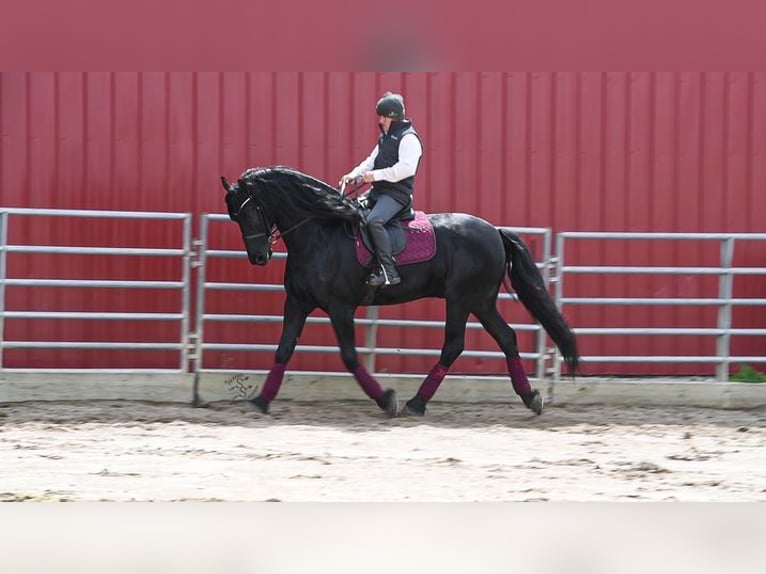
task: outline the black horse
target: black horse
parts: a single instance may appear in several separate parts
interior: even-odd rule
[[[309,314],[318,307],[328,314],[338,340],[343,362],[369,397],[391,417],[399,411],[394,389],[383,390],[358,360],[355,342],[354,314],[359,305],[392,305],[427,297],[446,299],[445,337],[439,361],[430,371],[415,396],[406,403],[400,414],[422,415],[448,370],[464,349],[465,328],[470,313],[474,314],[499,345],[505,355],[513,388],[528,408],[541,415],[544,398],[531,387],[519,357],[516,334],[497,311],[496,300],[506,272],[520,301],[551,337],[572,373],[577,369],[579,358],[574,334],[552,300],[532,256],[519,236],[505,228],[498,228],[475,216],[453,213],[430,215],[438,247],[431,261],[400,267],[402,284],[371,291],[364,281],[370,271],[358,262],[348,228],[359,221],[359,205],[328,184],[293,169],[279,166],[245,171],[234,186],[222,177],[229,217],[239,225],[250,264],[265,265],[271,257],[275,233],[282,237],[288,252],[284,281],[285,295],[283,329],[273,365],[257,397],[250,401],[251,407],[265,413],[280,388],[285,370]]]

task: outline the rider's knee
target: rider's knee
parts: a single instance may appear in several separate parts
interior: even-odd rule
[[[367,219],[367,227],[384,228],[386,221],[383,217],[373,216]]]

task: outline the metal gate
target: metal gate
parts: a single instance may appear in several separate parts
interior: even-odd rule
[[[732,356],[732,337],[762,337],[766,335],[766,327],[744,328],[733,325],[733,310],[740,309],[745,315],[739,321],[764,324],[752,316],[759,311],[765,319],[766,298],[735,295],[735,279],[757,279],[751,290],[762,293],[766,277],[766,267],[744,264],[750,261],[762,261],[766,250],[766,234],[569,232],[557,235],[556,298],[558,307],[568,312],[578,307],[606,306],[610,311],[621,308],[644,309],[644,315],[654,309],[694,308],[695,325],[687,327],[666,327],[590,326],[577,321],[575,331],[583,348],[592,339],[618,336],[624,338],[650,337],[655,341],[665,337],[676,338],[687,336],[715,341],[714,352],[692,355],[680,353],[676,355],[648,353],[621,354],[591,353],[583,356],[584,364],[654,364],[661,363],[683,365],[715,364],[717,381],[727,381],[732,363],[766,363],[766,344],[749,346],[760,350],[751,355]],[[662,296],[630,296],[617,292],[610,296],[572,295],[588,289],[575,289],[570,284],[581,275],[603,279],[609,277],[660,278]],[[694,253],[689,252],[677,258],[677,265],[644,265],[631,262],[626,245],[618,248],[618,244],[645,242],[654,243],[664,241],[678,251],[681,243],[699,246]],[[759,251],[747,261],[737,263],[735,259],[735,245],[743,251],[748,244],[758,244]],[[672,282],[664,278],[682,278],[684,289],[673,288]],[[609,246],[616,257],[606,257],[604,247]],[[704,249],[711,244],[718,244],[718,250]],[[695,291],[703,295],[697,297],[689,294]],[[694,265],[694,261],[703,261],[705,265]],[[575,253],[586,242],[588,247]],[[593,253],[601,254],[597,262]],[[713,278],[704,285],[704,278]]]
[[[82,371],[119,372],[188,373],[190,323],[192,235],[190,214],[11,208],[0,208],[0,370],[7,372],[78,372]],[[123,220],[133,222],[180,222],[180,230],[172,247],[146,247],[62,245],[52,240],[46,244],[31,243],[50,234],[40,231],[31,220],[41,218],[54,218],[61,223],[51,228],[65,230],[76,225],[95,225],[95,220],[109,220],[109,224]],[[5,351],[15,349],[38,350],[77,350],[81,352],[96,350],[122,350],[134,353],[157,351],[172,351],[176,356],[175,365],[164,368],[55,368],[9,367],[4,360]],[[131,290],[143,295],[131,297],[132,305],[147,308],[151,295],[159,290],[173,292],[176,308],[173,312],[154,312],[142,310],[111,312],[100,309],[91,311],[51,308],[58,296],[41,297],[33,302],[40,310],[11,308],[8,303],[9,289],[51,288],[59,293],[73,289],[97,293]],[[145,328],[132,328],[135,340],[112,341],[108,340],[31,340],[27,338],[8,339],[8,322],[22,320],[25,328],[34,327],[33,323],[40,321],[59,323],[73,320],[91,325],[102,322],[131,324],[135,321],[150,324],[160,322],[173,324],[178,337],[173,341],[148,343]],[[71,275],[83,272],[70,262],[79,256],[108,257],[116,270],[120,270],[120,258],[132,256],[177,260],[178,276],[172,280],[149,280],[139,277],[128,279],[100,279]],[[36,267],[24,276],[14,275],[8,259],[19,253],[28,260],[36,254],[46,254],[49,267],[55,267],[58,277],[44,276],[50,269]],[[9,241],[15,225],[29,227],[28,241]],[[134,232],[128,231],[125,241],[132,244],[139,235],[129,237]],[[50,263],[59,257],[63,258],[58,266]],[[78,296],[78,304],[88,297]]]

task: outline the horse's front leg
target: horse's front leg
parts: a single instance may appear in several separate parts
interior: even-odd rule
[[[354,376],[364,392],[377,403],[380,408],[386,412],[388,416],[396,416],[398,409],[398,404],[395,390],[389,389],[384,391],[372,375],[360,364],[356,348],[354,322],[354,307],[338,305],[327,310],[338,341],[343,362],[346,367]]]
[[[301,305],[295,296],[288,295],[284,305],[283,322],[283,329],[275,356],[274,364],[270,370],[258,395],[248,403],[255,409],[263,413],[268,412],[270,402],[274,400],[278,393],[281,386],[287,364],[293,353],[308,316],[314,308]]]

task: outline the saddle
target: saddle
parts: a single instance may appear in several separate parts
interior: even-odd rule
[[[436,241],[433,227],[429,218],[424,212],[413,210],[411,204],[402,209],[385,227],[391,240],[392,252],[397,265],[403,265],[424,262],[430,260],[436,254]],[[357,260],[363,266],[371,266],[375,250],[374,246],[365,225],[355,225],[353,235],[356,247]],[[361,209],[361,221],[365,221],[370,209]]]

